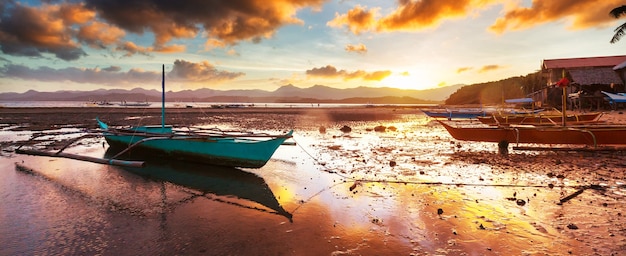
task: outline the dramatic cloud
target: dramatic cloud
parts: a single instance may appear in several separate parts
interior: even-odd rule
[[[349,52],[355,52],[361,54],[363,54],[367,52],[367,48],[364,44],[360,43],[361,44],[355,45],[350,44],[346,45],[345,50]]]
[[[306,7],[320,8],[325,0],[314,0],[292,1],[288,0],[270,1],[247,0],[237,1],[173,1],[151,0],[138,0],[130,2],[126,0],[85,0],[88,7],[97,11],[102,18],[128,31],[139,34],[149,31],[155,33],[155,48],[160,46],[175,38],[194,38],[202,27],[209,37],[231,45],[243,40],[251,40],[257,42],[263,38],[271,37],[279,27],[289,24],[302,24],[302,21],[295,17],[298,10]]]
[[[623,4],[622,0],[607,0],[603,1],[591,0],[581,0],[577,1],[563,0],[534,0],[531,7],[513,6],[507,10],[503,17],[499,18],[489,29],[497,33],[502,33],[509,29],[514,30],[526,29],[544,23],[556,21],[564,19],[572,21],[571,29],[580,29],[598,26],[607,25],[615,20],[608,13],[614,8]]]
[[[398,7],[394,11],[388,15],[377,19],[379,8],[373,8],[369,10],[365,7],[358,5],[344,14],[336,14],[334,19],[327,23],[328,26],[335,27],[347,26],[353,34],[359,34],[366,31],[387,32],[385,31],[417,31],[438,26],[444,20],[452,18],[461,18],[466,16],[476,9],[484,8],[497,0],[419,0],[415,1],[401,0]]]
[[[378,23],[377,31],[396,31],[400,30],[407,31],[412,31],[435,27],[439,25],[442,21],[453,18],[462,18],[468,16],[473,10],[485,8],[495,0],[426,0],[416,1],[402,0],[396,10],[389,15],[382,18]]]
[[[378,8],[369,8],[358,5],[344,14],[336,14],[334,19],[326,24],[332,27],[346,27],[353,33],[357,35],[366,32],[418,31],[436,27],[446,20],[453,19],[460,19],[477,15],[480,12],[496,4],[504,6],[505,10],[502,17],[498,18],[488,29],[496,33],[502,33],[508,30],[516,30],[529,28],[544,23],[562,20],[572,20],[572,29],[580,29],[608,25],[615,20],[607,14],[612,9],[623,4],[623,1],[615,0],[600,1],[594,0],[581,0],[577,1],[563,0],[533,0],[531,7],[523,7],[519,5],[519,1],[496,0],[400,0],[396,9],[385,15],[381,16]]]
[[[207,61],[205,61],[198,63],[194,63],[182,60],[175,60],[173,70],[168,74],[168,78],[174,79],[174,81],[197,82],[217,82],[235,79],[236,78],[245,75],[244,73],[236,72],[219,71]]]
[[[380,81],[385,78],[391,75],[392,71],[381,71],[369,72],[358,70],[353,72],[349,72],[345,70],[337,70],[333,65],[326,65],[328,66],[318,68],[314,68],[306,71],[306,75],[315,77],[334,78],[342,78],[345,80],[360,79],[365,80],[376,81]]]
[[[50,53],[63,60],[74,60],[86,55],[77,42],[73,38],[72,25],[82,22],[91,18],[94,14],[77,6],[67,5],[51,5],[45,4],[38,8],[25,6],[20,3],[7,2],[2,5],[0,16],[0,47],[3,53],[11,55],[35,57],[42,57],[41,53]]]
[[[107,48],[107,46],[118,42],[124,37],[125,33],[124,31],[116,27],[111,26],[107,24],[99,22],[94,22],[90,24],[80,28],[76,37],[80,40],[86,43],[94,48],[99,48],[103,49]]]
[[[304,8],[320,8],[325,0],[315,0],[293,1],[288,0],[272,1],[245,0],[239,1],[196,1],[128,0],[87,0],[79,1],[71,0],[45,1],[39,6],[34,7],[14,0],[3,0],[0,4],[0,50],[5,54],[20,56],[41,57],[47,53],[67,61],[74,60],[86,55],[82,44],[94,48],[125,52],[124,56],[154,52],[168,53],[185,51],[186,47],[182,44],[168,45],[173,39],[192,39],[201,35],[214,42],[210,44],[224,46],[247,40],[257,42],[264,38],[269,38],[282,26],[290,24],[303,24],[296,16],[297,11]],[[141,35],[147,33],[154,33],[154,41],[151,46],[143,45],[139,46],[136,42],[125,42],[124,38],[129,33]]]

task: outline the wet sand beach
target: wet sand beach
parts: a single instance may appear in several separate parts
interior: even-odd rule
[[[96,116],[112,125],[160,124],[160,109],[104,108],[0,108],[1,139],[0,178],[0,255],[32,254],[173,255],[534,255],[621,255],[626,253],[626,220],[624,216],[626,189],[626,156],[624,152],[511,151],[507,156],[498,155],[497,144],[455,141],[442,127],[415,108],[386,107],[314,108],[254,108],[234,109],[167,109],[167,124],[249,129],[273,133],[293,129],[295,146],[281,146],[267,165],[259,169],[239,169],[170,162],[154,159],[143,169],[123,168],[56,158],[16,155],[15,142],[24,141],[37,131],[53,129],[94,129]],[[99,157],[106,155],[107,147],[102,138],[93,138],[69,148],[68,152]],[[626,124],[625,114],[613,110],[601,117],[608,122]],[[352,128],[350,133],[339,131],[344,125]],[[326,128],[325,134],[318,131],[321,126]],[[51,143],[52,149],[61,143]]]

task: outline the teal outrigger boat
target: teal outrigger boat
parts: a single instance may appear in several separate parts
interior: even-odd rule
[[[111,148],[121,150],[113,159],[130,152],[134,154],[139,153],[143,156],[154,157],[165,157],[185,161],[205,163],[215,165],[232,167],[253,168],[259,168],[265,165],[280,145],[292,136],[293,131],[280,135],[274,135],[239,132],[228,132],[212,129],[191,128],[183,130],[174,129],[170,126],[142,126],[126,128],[111,128],[105,123],[97,119],[99,125],[103,131],[105,139]]]
[[[224,131],[217,129],[207,129],[190,127],[183,129],[174,129],[169,125],[165,125],[165,77],[163,64],[162,101],[162,116],[161,125],[141,126],[126,128],[113,128],[96,118],[107,142],[112,148],[121,150],[112,159],[129,152],[138,153],[150,157],[166,157],[179,160],[204,163],[221,166],[251,168],[259,168],[265,165],[274,153],[287,139],[292,137],[293,130],[281,135],[274,135],[243,132]]]

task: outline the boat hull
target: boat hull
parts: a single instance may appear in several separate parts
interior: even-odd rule
[[[475,118],[481,116],[486,116],[486,112],[484,111],[459,110],[437,111],[422,110],[423,113],[430,117],[436,118],[461,119],[468,119]]]
[[[561,124],[563,119],[562,115],[492,115],[494,116],[476,117],[481,123],[493,125],[498,124]],[[586,113],[584,114],[568,115],[566,119],[567,122],[586,122],[595,121],[599,119],[602,113]]]
[[[497,142],[506,141],[512,143],[560,144],[571,144],[595,146],[600,145],[626,145],[626,126],[600,126],[566,127],[540,127],[536,126],[502,127],[491,126],[487,127],[454,127],[439,120],[452,137],[458,140],[485,142]]]
[[[105,133],[105,138],[110,147],[119,151],[127,149],[131,145],[141,142],[130,149],[130,155],[140,153],[142,157],[157,158],[165,157],[184,161],[197,162],[215,165],[232,167],[253,168],[259,168],[265,165],[277,149],[290,135],[286,136],[281,136],[265,140],[253,140],[240,138],[222,137],[184,137],[186,136],[164,137],[144,136],[140,134],[128,135],[118,135]]]

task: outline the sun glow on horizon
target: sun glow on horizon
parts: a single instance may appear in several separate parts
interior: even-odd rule
[[[395,73],[386,78],[382,80],[381,85],[388,87],[396,88],[401,89],[406,89],[421,90],[428,89],[436,87],[437,83],[433,82],[430,78],[422,74],[418,75],[414,75],[413,73],[405,72]]]

